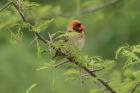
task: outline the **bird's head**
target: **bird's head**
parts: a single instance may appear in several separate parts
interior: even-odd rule
[[[83,24],[78,20],[74,20],[72,21],[68,24],[67,31],[75,31],[80,33],[83,32],[84,28],[85,28]]]

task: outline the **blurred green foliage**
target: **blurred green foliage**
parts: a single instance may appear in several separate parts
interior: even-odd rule
[[[48,37],[48,32],[52,33],[56,32],[60,30],[65,31],[67,25],[70,20],[75,19],[79,19],[85,25],[86,39],[86,44],[84,50],[83,50],[86,54],[94,56],[95,55],[101,56],[106,59],[115,59],[115,60],[104,60],[105,70],[100,72],[99,75],[108,80],[112,86],[122,93],[128,93],[133,86],[139,79],[140,74],[139,69],[140,64],[139,57],[139,46],[135,46],[131,47],[127,46],[123,47],[127,43],[131,45],[134,44],[139,44],[140,40],[139,33],[140,35],[140,9],[139,0],[118,0],[114,3],[108,4],[108,3],[116,0],[73,0],[69,1],[65,0],[23,0],[24,2],[22,3],[24,12],[28,19],[35,27],[41,25],[35,29],[40,32],[40,28],[43,36]],[[21,19],[14,7],[9,7],[0,13],[0,65],[0,93],[25,93],[32,84],[38,84],[28,93],[104,93],[98,88],[103,88],[94,80],[86,80],[83,88],[80,87],[80,81],[78,75],[76,79],[68,75],[69,74],[77,73],[73,69],[66,72],[64,67],[48,70],[43,70],[37,71],[36,69],[43,66],[48,62],[51,62],[48,52],[47,47],[40,43],[41,48],[45,49],[48,53],[45,55],[37,58],[37,53],[36,44],[33,40],[34,36],[30,30],[27,26],[29,24],[24,24]],[[9,0],[0,0],[0,7],[3,7]],[[115,58],[115,51],[120,47],[117,53],[116,60]],[[105,8],[100,6],[105,5]],[[135,92],[140,93],[140,90]],[[94,9],[97,11],[90,11]],[[50,22],[49,26],[46,25]],[[46,28],[43,27],[46,26]]]

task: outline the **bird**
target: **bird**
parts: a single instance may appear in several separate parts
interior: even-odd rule
[[[66,32],[67,33],[75,33],[75,34],[68,37],[69,39],[70,44],[71,44],[76,47],[80,49],[80,50],[84,47],[85,43],[85,32],[84,31],[85,27],[83,23],[82,23],[78,20],[74,20],[70,21],[67,27]]]
[[[64,59],[67,58],[75,58],[79,57],[75,55],[79,55],[85,44],[85,33],[84,31],[85,27],[83,23],[81,21],[77,20],[73,20],[69,22],[67,26],[65,31],[58,31],[55,33],[51,35],[53,47],[50,51],[53,57],[51,58],[53,59],[57,62],[62,61],[55,66],[56,67],[57,67],[63,64],[69,62]],[[72,63],[72,60],[71,61]]]
[[[53,41],[56,41],[56,44],[64,46],[62,45],[67,44],[74,46],[73,47],[79,48],[78,49],[82,50],[85,44],[85,34],[84,30],[85,28],[84,24],[83,24],[78,20],[73,20],[69,22],[67,26],[66,31],[62,31],[64,32],[60,31],[56,32],[53,36],[52,34],[53,39],[52,37]]]
[[[58,48],[58,49],[55,49],[58,51],[52,52],[54,55],[53,59],[54,58],[58,56],[62,56],[62,53],[61,55],[59,51],[58,53],[59,49],[60,46],[62,51],[62,49],[65,49],[61,47],[71,46],[69,47],[71,51],[72,48],[74,48],[74,50],[79,49],[77,50],[82,50],[85,44],[85,33],[84,31],[85,27],[83,23],[80,22],[82,21],[77,20],[73,20],[69,22],[67,26],[65,31],[58,31],[52,35],[51,34],[53,45],[54,46]]]

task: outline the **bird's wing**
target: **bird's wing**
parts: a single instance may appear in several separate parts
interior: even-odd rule
[[[73,31],[67,32],[62,32],[60,31],[52,35],[52,37],[53,41],[57,41],[61,40],[62,41],[63,40],[65,42],[70,41],[68,40],[78,35],[79,33]]]

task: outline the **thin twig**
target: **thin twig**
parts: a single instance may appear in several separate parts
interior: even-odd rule
[[[40,47],[39,40],[36,34],[35,35],[36,44],[37,50],[37,55],[39,58],[40,54]]]
[[[48,32],[49,40],[51,43],[53,41],[52,38],[51,34]]]
[[[66,63],[68,63],[68,61],[64,61],[66,62],[61,62],[55,65],[55,69],[56,68]]]
[[[137,82],[135,86],[134,86],[130,92],[130,93],[134,93],[139,85],[140,85],[140,81],[138,82]]]
[[[13,4],[13,5],[16,9],[22,18],[23,21],[26,22],[27,22],[27,19],[24,15],[19,6],[20,5],[18,5],[14,3]]]
[[[40,45],[39,44],[38,38],[35,34],[35,38],[37,47],[38,49]]]
[[[9,2],[5,4],[0,10],[0,12],[1,12],[10,6],[13,2]]]
[[[36,36],[37,34],[38,39],[45,43],[45,44],[49,45],[51,43],[49,41],[39,34],[40,33],[35,32]]]

